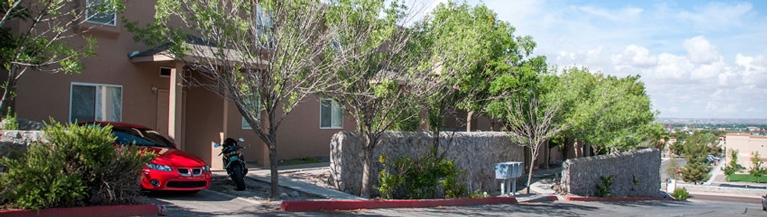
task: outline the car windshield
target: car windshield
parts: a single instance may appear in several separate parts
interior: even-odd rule
[[[132,145],[152,147],[175,148],[173,144],[167,139],[154,130],[148,130],[125,127],[112,127],[113,134],[117,137],[115,143],[123,145]]]

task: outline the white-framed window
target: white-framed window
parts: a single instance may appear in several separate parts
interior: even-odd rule
[[[320,129],[339,129],[343,128],[343,110],[340,104],[334,100],[329,98],[321,98],[320,101]]]
[[[247,109],[252,109],[252,111],[257,112],[257,121],[260,121],[261,116],[260,107],[260,102],[257,97],[253,97],[251,98],[244,98],[243,101]],[[244,129],[252,129],[251,125],[249,125],[247,121],[243,115],[241,118],[241,128]]]
[[[89,121],[93,120],[100,121],[121,121],[122,111],[122,86],[118,85],[93,84],[87,83],[77,83],[73,82],[71,85],[70,98],[70,122],[85,121]]]
[[[104,24],[105,25],[116,26],[117,15],[113,5],[112,5],[106,0],[86,0],[86,21],[94,23]]]

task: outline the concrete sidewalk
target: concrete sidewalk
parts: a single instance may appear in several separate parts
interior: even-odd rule
[[[280,186],[307,193],[316,195],[324,198],[331,199],[360,200],[365,200],[365,198],[358,197],[347,193],[322,187],[312,184],[293,179],[292,178],[280,175],[278,178]],[[304,164],[280,166],[278,168],[280,174],[302,171],[323,169],[329,167],[329,162],[324,162],[322,163]],[[256,167],[248,164],[248,172],[246,178],[267,183],[271,183],[271,170],[267,167]],[[214,174],[226,176],[226,172],[223,170],[213,170]]]
[[[556,195],[554,191],[550,189],[551,183],[549,177],[558,177],[561,172],[561,168],[554,168],[546,170],[540,170],[534,171],[532,180],[531,189],[532,194],[517,194],[516,197],[519,202],[532,202],[551,201],[550,196]],[[286,176],[280,175],[279,178],[280,182],[280,186],[334,200],[367,200],[367,199],[343,192],[319,186],[290,178]],[[278,168],[280,174],[284,174],[302,171],[321,170],[329,167],[329,162],[321,162],[323,163],[304,164],[280,166]],[[271,173],[269,167],[260,167],[249,165],[249,171],[246,177],[253,180],[269,183],[271,183]],[[214,174],[226,176],[225,170],[213,170]],[[527,176],[525,175],[519,179],[523,179],[526,183]],[[523,187],[517,191],[522,193],[525,187]]]
[[[526,201],[534,201],[541,200],[541,198],[552,198],[549,196],[555,196],[559,200],[566,200],[563,196],[556,193],[551,187],[554,183],[553,184],[554,179],[561,178],[562,167],[556,167],[554,168],[537,170],[533,171],[533,175],[531,181],[530,188],[531,192],[538,193],[529,196],[527,195],[519,195],[517,199],[521,202]],[[527,174],[522,176],[526,183]]]

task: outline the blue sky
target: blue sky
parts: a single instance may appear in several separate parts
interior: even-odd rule
[[[500,19],[508,22],[517,29],[516,35],[531,35],[538,44],[535,54],[547,56],[549,64],[561,67],[584,66],[592,71],[621,76],[640,74],[652,101],[653,109],[661,112],[659,117],[676,118],[754,118],[767,119],[767,1],[583,1],[561,0],[488,0],[483,2],[498,14]],[[447,0],[427,0],[426,5],[433,5]],[[474,5],[480,1],[468,1]]]

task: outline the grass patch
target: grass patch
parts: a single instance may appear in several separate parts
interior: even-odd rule
[[[749,174],[734,174],[727,176],[727,180],[731,182],[742,182],[761,183],[767,183],[767,177],[761,177],[759,180],[759,182],[757,182],[757,178]]]

